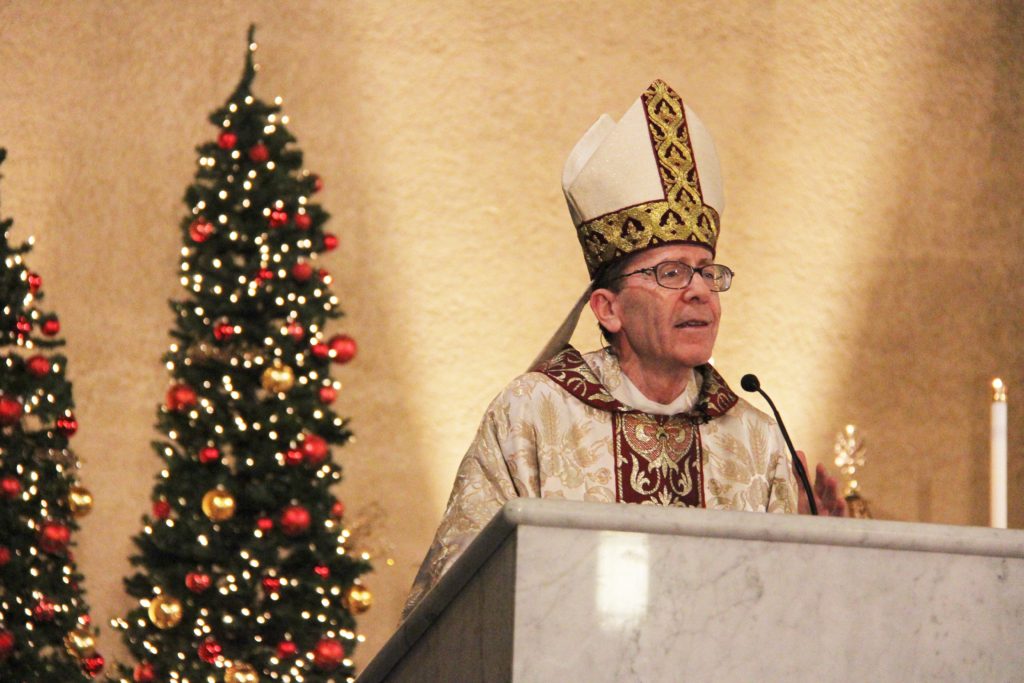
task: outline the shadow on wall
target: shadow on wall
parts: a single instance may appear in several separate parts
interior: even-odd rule
[[[420,428],[418,397],[422,394],[415,355],[409,353],[410,340],[406,290],[396,285],[396,278],[382,277],[381,269],[396,267],[395,259],[409,256],[395,246],[402,212],[400,193],[394,192],[394,180],[381,171],[381,147],[373,143],[387,132],[381,130],[378,107],[379,75],[356,61],[359,42],[354,34],[347,37],[354,48],[333,53],[332,72],[345,75],[325,89],[306,94],[316,102],[309,108],[315,112],[340,111],[332,125],[343,132],[319,143],[306,133],[300,144],[329,163],[319,169],[329,187],[322,204],[332,214],[327,229],[340,237],[340,248],[331,258],[334,289],[346,317],[330,324],[329,332],[344,331],[357,339],[360,351],[354,362],[332,372],[345,385],[334,407],[341,415],[352,418],[351,427],[356,439],[334,453],[344,467],[344,480],[336,493],[347,505],[346,526],[362,520],[371,528],[371,545],[394,544],[388,554],[402,560],[397,567],[386,567],[384,556],[373,556],[374,572],[362,577],[374,596],[374,608],[356,617],[360,631],[368,639],[355,653],[357,670],[362,669],[394,630],[413,578],[404,561],[412,557],[417,565],[426,549],[410,541],[431,537],[436,520],[435,503],[427,496],[406,495],[429,488],[429,465],[432,445]],[[350,24],[339,8],[333,34],[340,37],[348,33]]]
[[[865,246],[858,271],[863,317],[852,332],[852,359],[839,385],[846,389],[832,413],[857,415],[872,444],[863,480],[866,494],[873,499],[875,516],[930,522],[983,525],[988,522],[988,384],[996,373],[1017,382],[1024,380],[1024,355],[1019,344],[1024,293],[1018,285],[1024,272],[1019,233],[1021,208],[1014,198],[1024,182],[1024,172],[1013,158],[1024,146],[1021,130],[1022,34],[1021,7],[1006,3],[989,10],[989,16],[949,16],[939,32],[926,25],[907,45],[929,46],[908,56],[913,76],[900,86],[905,99],[893,113],[902,113],[903,137],[878,135],[885,145],[876,153],[900,157],[901,174],[874,179],[875,192],[864,199],[878,204],[864,214],[876,216],[886,227],[882,244]],[[1021,439],[1011,436],[1011,480],[1020,485]],[[1014,509],[1011,495],[1010,526],[1020,526],[1024,510]],[[967,24],[983,28],[964,33]]]

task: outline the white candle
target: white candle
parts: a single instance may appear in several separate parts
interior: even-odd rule
[[[990,460],[990,519],[992,528],[1007,528],[1007,412],[1006,387],[1000,378],[992,380],[993,398],[991,409]]]

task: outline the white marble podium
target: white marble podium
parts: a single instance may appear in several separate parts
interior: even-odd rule
[[[509,503],[409,617],[360,676],[358,682],[693,681],[1024,681],[1024,531],[527,499]]]

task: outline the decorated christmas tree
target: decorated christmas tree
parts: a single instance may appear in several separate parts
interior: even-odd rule
[[[164,359],[172,380],[158,415],[158,427],[167,438],[153,445],[164,464],[152,492],[152,510],[135,540],[137,573],[125,579],[127,590],[139,603],[125,618],[114,620],[137,663],[119,666],[120,681],[224,682],[229,683],[346,681],[355,677],[349,655],[358,641],[353,615],[367,608],[371,597],[358,578],[369,569],[368,558],[348,549],[343,505],[331,491],[342,475],[330,449],[350,439],[347,423],[330,408],[342,385],[330,377],[331,364],[344,364],[354,357],[357,345],[346,335],[327,336],[326,323],[341,315],[328,273],[317,265],[318,254],[335,249],[338,239],[323,230],[329,215],[310,198],[322,188],[320,178],[303,170],[303,158],[286,126],[279,99],[268,105],[252,95],[255,44],[251,27],[243,77],[229,100],[209,117],[218,130],[215,140],[198,147],[198,171],[184,198],[189,211],[182,221],[181,278],[185,298],[173,301],[175,341]]]
[[[63,345],[58,317],[38,307],[43,298],[41,277],[28,269],[23,258],[32,248],[32,240],[16,245],[9,242],[13,219],[0,219],[0,448],[0,682],[43,682],[89,680],[103,668],[103,657],[94,650],[95,633],[70,548],[71,534],[78,529],[75,519],[91,510],[92,496],[78,481],[79,462],[68,445],[77,428],[70,384],[65,375],[66,357],[53,351]],[[0,148],[0,164],[6,153]]]

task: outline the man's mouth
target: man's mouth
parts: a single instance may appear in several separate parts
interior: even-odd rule
[[[680,328],[701,328],[709,326],[710,322],[699,320],[687,320],[676,324],[675,327]]]

